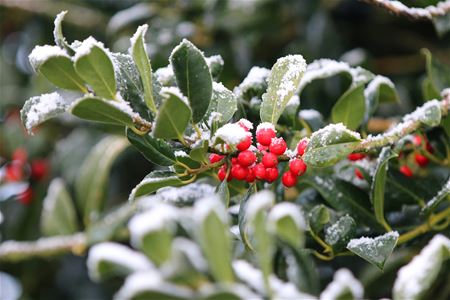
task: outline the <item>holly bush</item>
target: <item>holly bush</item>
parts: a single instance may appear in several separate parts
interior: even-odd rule
[[[88,153],[72,185],[59,178],[51,180],[41,215],[41,231],[45,236],[34,242],[5,241],[0,246],[0,260],[14,262],[33,257],[49,257],[69,252],[87,257],[88,274],[93,281],[118,280],[115,299],[360,299],[377,293],[370,289],[382,285],[382,293],[397,299],[446,298],[448,294],[450,243],[448,236],[450,219],[450,69],[439,63],[426,49],[427,75],[423,82],[424,104],[405,116],[389,120],[382,130],[374,130],[374,114],[380,106],[400,101],[397,90],[390,78],[375,74],[364,68],[329,59],[320,59],[307,63],[301,54],[288,55],[278,59],[271,69],[254,66],[243,81],[231,90],[218,81],[225,62],[220,55],[207,56],[186,38],[173,49],[166,66],[153,70],[145,44],[147,25],[140,25],[131,39],[128,53],[113,52],[93,37],[69,43],[63,35],[62,24],[66,11],[56,16],[54,32],[55,45],[36,46],[28,57],[33,68],[59,89],[55,92],[33,97],[26,101],[21,111],[22,122],[31,135],[37,126],[51,118],[69,114],[89,122],[103,123],[122,132],[101,138]],[[128,200],[109,208],[105,189],[113,163],[130,146],[151,162],[148,175],[130,191]],[[313,109],[302,109],[302,93],[316,82],[340,75],[347,79],[348,84],[327,115]],[[7,175],[12,176],[21,169],[10,165]]]

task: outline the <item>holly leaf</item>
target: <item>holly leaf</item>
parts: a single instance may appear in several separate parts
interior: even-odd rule
[[[176,173],[169,171],[154,171],[149,174],[134,188],[129,196],[129,200],[131,201],[140,196],[146,195],[152,193],[160,188],[168,186],[180,186],[184,184],[180,178],[178,177]]]
[[[333,123],[343,123],[348,129],[354,130],[358,128],[364,118],[366,108],[365,105],[364,88],[364,84],[359,84],[359,85],[350,87],[338,100],[332,109],[331,115]]]
[[[340,251],[345,248],[347,244],[356,234],[356,224],[353,218],[348,215],[341,217],[338,221],[333,224],[325,229],[325,242],[331,246],[336,253]]]

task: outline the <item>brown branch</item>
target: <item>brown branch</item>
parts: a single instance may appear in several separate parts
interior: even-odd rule
[[[450,13],[450,1],[448,0],[439,3],[435,6],[428,6],[424,8],[408,7],[399,1],[379,0],[360,0],[360,1],[380,7],[394,14],[399,15],[405,16],[413,20],[431,20],[435,17],[443,16]]]

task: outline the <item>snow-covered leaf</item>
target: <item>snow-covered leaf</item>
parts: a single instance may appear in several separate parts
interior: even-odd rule
[[[53,32],[55,44],[61,48],[67,50],[70,54],[74,54],[74,51],[70,46],[66,40],[63,34],[62,29],[62,23],[66,14],[67,14],[67,11],[61,11],[56,17],[54,21],[54,30]]]
[[[134,216],[129,222],[128,227],[130,232],[132,245],[140,250],[150,258],[155,265],[159,266],[165,262],[170,258],[173,235],[176,229],[176,224],[175,222],[179,214],[178,210],[173,206],[165,204],[160,204],[155,207],[143,213]]]
[[[131,129],[127,129],[127,137],[130,143],[135,147],[141,152],[143,156],[153,163],[162,166],[170,166],[174,164],[176,159],[174,152],[172,148],[168,143],[161,139],[156,138],[150,135],[151,134],[140,135],[136,133]]]
[[[366,108],[365,107],[364,88],[364,84],[360,84],[355,86],[351,86],[338,100],[332,109],[331,116],[333,123],[342,123],[348,128],[352,130],[357,129],[363,120]]]
[[[227,180],[223,180],[218,186],[217,189],[217,193],[219,197],[219,198],[224,206],[227,207],[229,206],[230,198],[230,193]]]
[[[33,128],[38,125],[47,120],[58,116],[65,112],[69,106],[69,102],[63,98],[57,93],[56,92],[49,94],[44,94],[40,96],[36,96],[31,98],[26,101],[21,111],[21,118],[24,125],[28,132],[31,133]]]
[[[304,243],[304,239],[305,221],[303,216],[298,205],[286,202],[284,202],[276,205],[272,208],[268,216],[268,220],[270,225],[276,236],[288,244],[295,249],[301,248]]]
[[[233,271],[231,265],[232,260],[231,253],[231,244],[228,227],[228,221],[225,209],[223,205],[217,197],[208,197],[196,202],[194,208],[195,220],[197,224],[197,229],[200,245],[206,258],[210,270],[212,275],[217,282],[229,283],[234,281]]]
[[[65,186],[64,180],[57,178],[52,180],[48,188],[47,194],[43,201],[43,208],[41,218],[41,229],[44,234],[49,236],[56,235],[68,235],[76,232],[78,228],[76,212],[73,201]]]
[[[348,242],[355,236],[356,232],[356,224],[353,218],[348,215],[346,215],[338,219],[338,221],[333,224],[325,229],[325,242],[332,247],[334,252],[338,252],[345,248]]]
[[[442,203],[450,194],[450,178],[448,178],[447,182],[443,185],[442,189],[430,200],[426,203],[425,207],[422,208],[422,212],[426,214],[428,214],[438,207],[440,203]]]
[[[212,79],[210,71],[203,55],[201,51],[195,47],[192,43],[187,40],[183,40],[173,51],[170,57],[171,66],[175,75],[177,84],[182,93],[187,96],[192,112],[192,118],[193,122],[197,123],[202,120],[203,117],[208,109],[212,96]]]
[[[90,277],[95,280],[106,279],[115,276],[121,276],[131,274],[135,272],[147,270],[152,270],[154,267],[144,255],[118,243],[107,242],[103,243],[100,243],[92,247],[89,252],[87,261],[87,265]]]
[[[303,158],[308,165],[319,167],[324,167],[332,165],[344,158],[360,143],[361,139],[359,133],[347,129],[343,124],[339,123],[340,124],[331,124],[317,131],[312,134]]]
[[[450,240],[443,235],[437,234],[432,239],[421,251],[418,255],[414,257],[410,263],[403,267],[398,271],[393,290],[393,299],[398,300],[409,299],[413,300],[420,299],[426,299],[426,293],[431,287],[437,278],[443,266],[445,266],[444,262],[450,258]]]
[[[423,105],[410,114],[404,116],[403,121],[418,121],[428,126],[433,127],[440,125],[442,114],[440,101],[435,99],[427,102]]]
[[[191,117],[191,110],[187,104],[180,96],[173,92],[168,91],[163,94],[166,98],[160,108],[155,122],[153,132],[153,136],[157,138],[165,138],[163,139],[177,138],[183,141],[183,134],[188,124]]]
[[[222,286],[205,286],[200,292],[201,298],[198,298],[204,300],[237,300],[246,299],[261,300],[262,298],[246,286],[242,284],[235,283],[230,285]]]
[[[207,111],[204,117],[204,121],[209,124],[212,121],[217,121],[221,124],[228,122],[233,116],[237,109],[237,99],[233,92],[224,87],[222,83],[213,82],[213,91],[212,98]]]
[[[108,51],[104,48],[103,44],[97,41],[94,38],[90,37],[88,39],[84,40],[80,47],[76,49],[76,53],[74,57],[75,70],[82,79],[90,85],[98,97],[99,96],[108,99],[116,99],[116,82],[113,64]]]
[[[129,196],[130,201],[140,196],[146,195],[152,193],[160,188],[168,186],[179,186],[184,184],[179,177],[174,172],[168,171],[154,171],[149,174],[134,188]]]
[[[367,86],[364,91],[365,103],[365,112],[364,121],[367,123],[369,119],[377,109],[379,103],[389,103],[398,102],[398,95],[395,88],[394,83],[388,78],[383,76],[377,75]]]
[[[324,226],[330,222],[330,215],[329,211],[327,207],[321,204],[322,205],[317,205],[309,212],[308,217],[309,225],[312,231],[317,234],[318,233],[324,228]]]
[[[263,101],[261,106],[260,115],[261,121],[271,123],[275,125],[283,112],[288,102],[297,90],[301,79],[306,69],[306,63],[304,59],[301,55],[288,55],[288,56],[278,59],[272,68],[268,81],[268,88],[266,93],[262,97]]]
[[[134,35],[131,39],[131,44],[130,53],[131,53],[136,66],[139,72],[142,81],[144,92],[144,99],[147,106],[152,112],[156,113],[157,109],[153,99],[153,94],[152,71],[150,61],[147,54],[145,47],[144,38],[148,28],[148,24],[146,24],[139,27]]]
[[[398,240],[399,235],[396,231],[392,231],[382,235],[374,238],[362,237],[357,239],[353,239],[349,241],[347,245],[347,249],[374,265],[380,269],[383,270],[385,263],[389,257],[392,253],[395,247]]]
[[[312,132],[316,131],[323,127],[325,124],[324,119],[322,115],[319,111],[312,109],[303,109],[305,110],[300,110],[298,113],[298,119],[299,119],[302,126],[303,127],[308,126],[311,131]]]
[[[97,122],[131,127],[134,126],[133,118],[137,115],[125,101],[110,101],[100,98],[91,96],[87,96],[74,101],[69,108],[70,113],[82,119]]]
[[[247,100],[249,100],[254,97],[260,98],[267,88],[267,79],[270,74],[270,70],[265,68],[255,66],[251,68],[247,76],[238,87],[236,87],[234,91],[237,97]]]
[[[129,145],[125,138],[118,136],[107,136],[97,143],[95,147],[90,152],[83,162],[78,172],[75,183],[76,200],[81,211],[85,225],[96,219],[103,208],[103,205],[106,198],[106,188],[111,168],[115,160]]]
[[[211,75],[214,80],[217,80],[221,73],[223,69],[224,63],[223,58],[220,56],[222,55],[212,55],[214,56],[206,57],[205,59],[208,66],[210,70]]]
[[[363,299],[364,290],[362,285],[352,274],[348,269],[340,269],[335,272],[333,280],[325,289],[320,296],[320,300],[343,300],[341,299],[356,300]]]

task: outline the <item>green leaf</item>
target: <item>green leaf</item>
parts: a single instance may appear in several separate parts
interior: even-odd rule
[[[67,13],[67,11],[61,11],[56,17],[54,21],[54,30],[53,32],[55,44],[61,48],[65,49],[67,51],[71,54],[74,54],[74,51],[70,46],[66,40],[63,34],[62,29],[62,23],[64,18]]]
[[[374,208],[375,217],[380,224],[388,231],[392,230],[388,223],[386,221],[384,216],[385,188],[389,160],[393,158],[399,156],[392,151],[390,147],[384,147],[380,152],[375,171],[371,185],[370,198]]]
[[[208,140],[202,140],[201,143],[198,144],[190,151],[189,156],[194,160],[201,163],[207,161],[206,155],[209,148],[209,144]]]
[[[194,123],[200,122],[208,109],[212,96],[212,79],[211,74],[202,52],[198,49],[190,42],[188,40],[184,39],[173,51],[170,57],[170,61],[176,78],[177,85],[183,94],[187,96],[192,112],[192,119]]]
[[[440,125],[442,114],[440,101],[436,100],[427,101],[425,104],[418,108],[412,113],[404,117],[404,120],[409,120],[418,121],[428,126],[433,127]]]
[[[333,224],[325,229],[325,242],[330,245],[335,253],[340,251],[345,248],[347,244],[356,234],[356,224],[353,218],[348,215],[341,217],[338,221]]]
[[[223,57],[222,59],[221,55],[212,55],[214,56],[206,57],[205,59],[210,71],[211,75],[214,80],[217,80],[219,77],[223,69],[224,64]]]
[[[63,180],[59,178],[55,178],[50,183],[47,194],[43,201],[43,208],[41,218],[41,229],[44,234],[48,236],[59,235],[68,235],[76,232],[78,228],[76,212],[71,197],[66,188]]]
[[[319,290],[319,277],[318,270],[316,266],[312,257],[311,250],[307,249],[299,248],[295,249],[289,248],[285,248],[286,260],[286,274],[290,282],[293,282],[298,287],[300,291],[315,294],[317,294]]]
[[[301,55],[290,55],[285,57],[278,59],[272,68],[268,81],[268,88],[266,93],[262,97],[263,101],[261,106],[260,115],[261,121],[265,122],[269,122],[275,125],[283,112],[288,102],[297,90],[301,79],[306,69],[306,63]]]
[[[304,179],[307,184],[311,185],[314,189],[318,191],[328,204],[337,211],[342,211],[347,213],[357,220],[357,221],[375,228],[380,228],[380,226],[369,209],[364,206],[364,202],[370,203],[369,202],[366,192],[365,192],[346,182],[338,179],[331,175],[316,175]]]
[[[209,123],[210,119],[217,120],[220,124],[224,124],[228,122],[232,118],[234,114],[237,110],[237,99],[233,92],[229,90],[220,83],[213,82],[213,92],[212,99],[208,108],[208,110],[203,118],[204,122]]]
[[[248,216],[247,211],[248,201],[252,193],[253,188],[251,186],[243,197],[240,203],[238,218],[239,234],[240,232],[241,239],[244,245],[247,250],[252,251],[254,250],[249,240],[248,233]]]
[[[311,132],[314,132],[318,130],[323,127],[324,127],[325,123],[323,117],[319,111],[312,109],[306,109],[304,110],[300,110],[298,113],[298,117],[296,117],[300,122],[302,126],[302,127],[306,127],[310,129]]]
[[[258,299],[261,297],[252,291],[246,286],[242,284],[230,284],[232,285],[222,286],[207,287],[205,286],[203,290],[200,290],[201,294],[201,298],[197,299],[206,300],[231,300],[254,299]]]
[[[348,269],[338,269],[334,274],[333,280],[320,295],[320,299],[347,300],[354,300],[363,299],[364,289],[362,285],[352,274]]]
[[[450,137],[450,115],[445,116],[447,117],[442,118],[441,122],[441,126],[445,131],[449,139]]]
[[[399,270],[393,288],[393,299],[398,300],[409,299],[413,300],[420,299],[427,299],[426,295],[427,291],[431,288],[438,277],[446,260],[450,259],[450,240],[442,234],[436,234],[433,238],[421,251],[420,254],[413,258],[411,262]]]
[[[49,81],[58,87],[65,89],[79,91],[87,94],[87,90],[84,84],[84,82],[76,72],[72,61],[69,57],[63,56],[51,56],[41,64],[39,68],[39,72],[45,76]]]
[[[242,82],[235,90],[238,98],[249,101],[254,97],[259,99],[262,95],[267,89],[267,79],[270,75],[270,70],[265,68],[259,67],[252,67],[249,72],[246,78]]]
[[[132,191],[129,197],[130,201],[140,196],[146,195],[152,193],[160,188],[168,186],[179,186],[184,185],[182,181],[174,172],[168,171],[153,171],[144,178]]]
[[[78,204],[83,216],[85,224],[89,223],[97,218],[102,209],[106,197],[105,193],[110,172],[112,165],[115,160],[129,145],[125,138],[116,136],[107,136],[100,141],[90,152],[79,169],[75,183],[75,190]]]
[[[447,198],[449,197],[450,193],[450,178],[449,178],[440,191],[430,200],[426,203],[425,207],[422,208],[422,212],[426,214],[428,214],[436,209],[439,205],[441,203]]]
[[[427,101],[440,98],[440,94],[439,91],[437,91],[433,83],[429,77],[427,77],[423,79],[422,84],[422,92],[424,100]]]
[[[377,108],[379,103],[393,103],[398,102],[398,95],[395,88],[394,83],[388,78],[383,76],[377,75],[367,86],[364,92],[365,100],[365,113],[364,120],[366,124],[369,119],[375,112]]]
[[[364,118],[365,110],[364,84],[359,84],[361,85],[353,86],[346,91],[339,99],[332,109],[331,115],[333,123],[342,123],[350,129],[354,130],[359,127]]]
[[[88,96],[79,99],[72,103],[69,109],[72,114],[82,119],[103,123],[125,126],[134,127],[133,118],[134,114],[127,102],[109,101],[97,97]]]
[[[228,186],[228,182],[225,180],[218,185],[217,189],[217,193],[222,203],[225,207],[229,207],[230,199],[230,194]]]
[[[175,234],[176,226],[176,220],[179,216],[178,211],[175,207],[164,204],[160,204],[155,207],[143,213],[134,216],[130,221],[128,225],[131,237],[132,245],[136,248],[141,250],[146,256],[150,258],[155,265],[160,266],[170,258],[173,236]]]
[[[26,101],[21,111],[21,118],[22,122],[29,133],[32,133],[32,129],[47,120],[58,116],[65,112],[69,106],[69,102],[63,98],[57,93],[55,92],[50,94],[43,94],[40,96],[36,96],[31,98]]]
[[[385,263],[389,257],[392,253],[397,243],[399,235],[396,231],[392,231],[380,236],[375,238],[371,238],[365,237],[350,240],[347,245],[347,249],[379,268],[381,270],[383,270]]]
[[[285,203],[280,203],[274,206],[270,212],[268,217],[270,226],[272,226],[274,232],[278,238],[285,242],[295,249],[301,248],[304,244],[304,239],[305,221],[303,216],[298,206],[292,203],[284,202]]]
[[[145,48],[144,39],[146,33],[148,28],[148,24],[146,24],[139,27],[134,35],[131,39],[131,44],[130,53],[132,53],[133,59],[135,63],[141,77],[144,90],[144,98],[145,102],[150,110],[156,113],[157,109],[153,99],[153,95],[152,72],[151,65]]]
[[[231,264],[232,260],[231,253],[231,245],[227,217],[225,209],[218,198],[207,198],[196,202],[194,209],[194,215],[197,222],[198,229],[199,241],[208,263],[212,275],[216,282],[229,283],[234,281],[234,276]]]
[[[344,158],[358,146],[361,140],[359,134],[349,130],[341,124],[331,124],[317,131],[312,134],[303,158],[307,164],[316,167],[325,167],[333,165]]]
[[[105,279],[117,276],[125,276],[140,271],[153,268],[153,265],[148,261],[144,255],[121,244],[110,242],[98,243],[90,249],[87,261],[87,265],[90,277],[96,280]]]
[[[128,140],[131,144],[139,150],[142,154],[146,158],[153,163],[162,166],[172,166],[175,162],[176,158],[173,150],[171,146],[166,142],[164,140],[155,138],[148,134],[143,135],[139,135],[132,130],[128,128],[126,132]]]
[[[74,59],[75,69],[79,76],[92,87],[97,96],[109,99],[116,99],[116,82],[114,70],[112,62],[102,43],[96,41],[94,38],[90,37],[84,41],[80,47],[76,51]]]
[[[450,67],[446,64],[439,61],[433,57],[431,52],[427,49],[422,49],[421,52],[425,57],[426,61],[427,76],[429,83],[431,86],[434,94],[439,94],[439,92],[446,88],[450,86]]]
[[[157,138],[162,138],[166,139],[177,138],[184,141],[183,134],[188,124],[191,117],[191,110],[187,104],[177,95],[172,92],[168,91],[164,94],[166,98],[159,110],[154,126],[153,132],[153,136]]]
[[[309,225],[312,231],[317,234],[318,233],[324,228],[324,226],[330,222],[330,215],[329,211],[327,207],[323,205],[316,205],[309,213],[308,217],[309,223]]]

